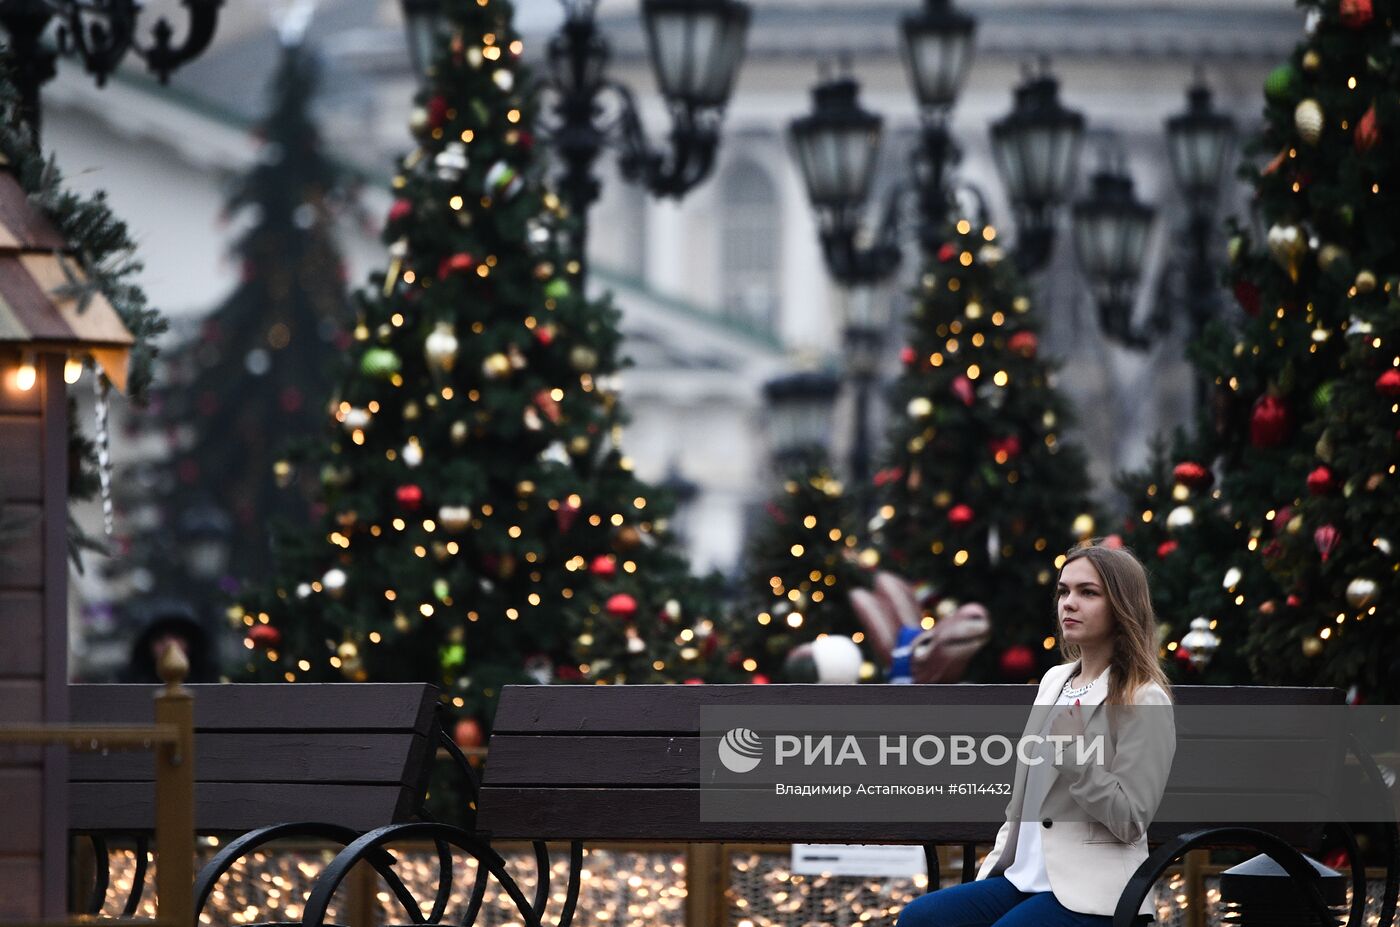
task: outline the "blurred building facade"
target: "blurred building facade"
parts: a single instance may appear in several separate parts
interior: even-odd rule
[[[886,117],[877,194],[905,175],[918,121],[899,53],[899,19],[916,4],[867,0],[817,5],[791,0],[756,0],[747,54],[725,122],[725,136],[713,177],[681,202],[658,201],[620,180],[604,154],[602,199],[592,213],[592,285],[615,293],[634,365],[622,377],[631,419],[624,443],[644,479],[681,478],[698,488],[683,524],[698,569],[738,567],[746,523],[773,485],[764,433],[763,382],[797,364],[839,360],[839,294],[823,268],[812,214],[786,139],[787,122],[807,109],[819,66],[844,59],[862,86],[862,103]],[[1066,104],[1085,113],[1091,135],[1082,153],[1081,178],[1094,168],[1094,132],[1122,146],[1140,195],[1159,209],[1137,315],[1180,292],[1183,211],[1167,165],[1163,120],[1184,107],[1186,89],[1197,67],[1246,138],[1259,119],[1262,80],[1295,43],[1304,24],[1287,0],[1239,0],[1225,7],[1205,0],[1090,0],[1064,5],[1025,0],[959,0],[979,21],[976,58],[951,123],[964,157],[956,172],[989,193],[994,219],[1014,242],[1009,213],[990,160],[988,125],[1011,108],[1011,92],[1026,65],[1048,57]],[[263,90],[276,58],[276,32],[266,6],[228,6],[214,46],[164,88],[139,77],[121,77],[100,91],[70,65],[45,92],[45,141],[75,188],[104,190],[143,246],[144,282],[154,304],[176,319],[195,319],[218,303],[238,279],[225,250],[237,231],[219,220],[225,182],[259,153],[248,128],[264,106]],[[1182,349],[1184,322],[1147,353],[1133,354],[1107,344],[1097,330],[1088,290],[1075,268],[1067,233],[1059,236],[1054,259],[1037,281],[1047,351],[1061,360],[1060,383],[1083,411],[1077,437],[1090,450],[1096,482],[1107,494],[1113,472],[1143,461],[1150,436],[1187,421],[1192,388]],[[321,125],[331,149],[366,176],[361,214],[344,217],[342,243],[354,282],[385,262],[377,236],[394,157],[411,146],[406,126],[413,87],[396,0],[330,0],[319,7],[307,36],[326,59]],[[633,88],[654,139],[670,128],[650,72],[634,1],[606,0],[598,12],[614,48],[613,75]],[[108,618],[103,602],[122,596],[91,571],[75,580],[75,620],[85,624],[72,639],[100,641]],[[560,14],[554,0],[527,0],[516,7],[528,54],[538,61]],[[900,307],[919,262],[911,249],[897,278],[875,295]],[[124,445],[118,423],[114,451],[117,465],[160,449]],[[1239,185],[1229,181],[1221,213],[1248,215]],[[893,375],[903,325],[897,311],[887,346]],[[846,406],[837,405],[835,434],[845,436]],[[102,662],[115,654],[78,653],[75,660]]]

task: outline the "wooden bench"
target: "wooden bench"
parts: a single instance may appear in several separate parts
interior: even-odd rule
[[[194,695],[195,829],[202,834],[240,834],[207,864],[196,881],[196,913],[200,911],[218,879],[241,857],[277,839],[303,837],[347,845],[362,833],[388,824],[411,821],[421,815],[432,759],[445,740],[437,716],[437,688],[424,684],[214,684],[188,686]],[[107,841],[117,835],[130,835],[137,843],[137,872],[124,911],[134,913],[140,900],[146,864],[146,840],[155,819],[153,761],[149,755],[135,754],[73,755],[69,770],[70,830],[91,837],[96,855],[96,885],[86,905],[87,914],[102,910],[109,887]],[[155,685],[76,685],[69,688],[72,721],[83,724],[119,724],[149,717]],[[394,883],[387,856],[375,856],[370,861]]]
[[[544,923],[549,866],[545,840],[568,843],[570,875],[556,925],[567,927],[576,908],[584,842],[903,843],[924,845],[931,889],[941,885],[937,849],[941,844],[962,847],[962,880],[975,877],[976,844],[991,844],[1001,821],[937,823],[710,821],[701,820],[701,708],[724,706],[899,706],[936,711],[940,706],[1030,706],[1036,690],[1029,686],[994,685],[924,686],[507,686],[503,690],[493,727],[485,775],[476,804],[476,832],[449,834],[430,825],[381,828],[349,846],[327,869],[306,907],[304,925],[318,925],[335,890],[358,858],[400,840],[440,837],[479,861],[477,883],[464,925],[474,921],[486,877],[496,877],[529,927]],[[1148,840],[1157,847],[1120,899],[1116,927],[1128,927],[1155,880],[1190,849],[1208,846],[1251,847],[1269,854],[1311,892],[1302,902],[1326,911],[1299,848],[1316,851],[1324,824],[1214,827],[1166,820],[1151,827]],[[1289,743],[1286,729],[1267,732],[1282,755],[1301,759],[1280,767],[1268,787],[1302,802],[1315,801],[1333,787],[1347,747],[1341,737]],[[1178,727],[1177,757],[1195,756],[1170,782],[1163,802],[1248,795],[1251,788],[1225,766],[1198,761],[1227,753],[1229,744]],[[1318,706],[1341,704],[1342,692],[1332,689],[1185,686],[1176,689],[1177,705]],[[505,840],[533,840],[539,883],[533,902],[525,899],[490,845]],[[1390,925],[1398,867],[1391,865],[1381,925]],[[1364,889],[1364,873],[1353,842],[1353,881]],[[1355,892],[1352,923],[1359,923],[1365,891]]]

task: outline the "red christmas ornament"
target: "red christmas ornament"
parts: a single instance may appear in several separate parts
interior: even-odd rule
[[[1335,490],[1336,484],[1332,471],[1324,465],[1320,465],[1308,474],[1306,481],[1309,491],[1313,495],[1324,495],[1329,494]]]
[[[1354,144],[1356,151],[1360,154],[1366,154],[1376,146],[1381,141],[1381,137],[1375,105],[1373,103],[1358,121],[1354,133]]]
[[[1267,165],[1261,170],[1261,174],[1265,176],[1270,175],[1277,171],[1286,162],[1288,147],[1286,144]]]
[[[951,243],[944,243],[940,248],[938,252],[938,258],[941,262],[946,263],[952,260],[957,254],[957,248]]]
[[[1002,652],[999,659],[999,666],[1003,677],[1010,679],[1024,679],[1033,673],[1035,668],[1035,655],[1027,645],[1013,645]]]
[[[549,325],[537,327],[534,331],[535,339],[542,345],[547,346],[551,344],[554,339],[555,335],[554,329]]]
[[[1375,388],[1378,393],[1388,398],[1394,398],[1400,395],[1400,369],[1390,368],[1381,374],[1375,382]]]
[[[1291,428],[1291,413],[1286,403],[1276,396],[1265,394],[1258,399],[1254,405],[1251,416],[1251,442],[1253,446],[1261,448],[1278,446],[1285,441]]]
[[[1327,561],[1340,539],[1340,533],[1335,526],[1329,524],[1319,527],[1314,533],[1314,542],[1323,562]]]
[[[770,677],[760,673],[755,673],[751,678],[751,684],[764,685],[770,684]]]
[[[1125,546],[1122,537],[1117,534],[1111,534],[1102,538],[1100,542],[1100,546],[1110,549],[1121,549]]]
[[[904,467],[895,466],[882,469],[875,474],[873,478],[873,484],[878,487],[897,482],[904,477]]]
[[[474,718],[463,718],[456,723],[453,734],[454,741],[460,748],[476,748],[482,746],[485,740],[481,724]]]
[[[971,380],[964,375],[960,375],[952,381],[951,390],[956,397],[966,406],[971,407],[975,402],[975,389]]]
[[[413,205],[410,200],[401,198],[394,201],[390,208],[388,215],[388,223],[393,224],[406,219],[412,214],[413,209]]]
[[[1010,336],[1007,342],[1007,347],[1013,352],[1026,359],[1034,359],[1038,351],[1038,336],[1033,332],[1022,330]]]
[[[900,359],[902,364],[909,366],[915,363],[917,355],[913,347],[909,346],[904,346],[900,352]]]
[[[1272,523],[1276,533],[1284,530],[1294,514],[1291,506],[1284,506],[1278,509]]]
[[[1173,478],[1175,482],[1186,486],[1191,489],[1198,489],[1207,487],[1213,482],[1213,475],[1209,469],[1194,461],[1185,461],[1175,466],[1173,470]]]
[[[471,270],[476,264],[474,257],[466,252],[459,252],[444,258],[440,263],[438,270],[438,279],[443,280],[455,273],[464,273]]]
[[[964,526],[972,522],[975,516],[973,509],[969,506],[965,504],[959,504],[952,507],[948,513],[948,520],[951,525],[958,527]]]
[[[423,490],[416,484],[406,484],[397,488],[395,493],[398,504],[403,508],[410,511],[416,510],[421,506],[424,495]]]
[[[1347,28],[1354,29],[1364,28],[1372,22],[1374,15],[1372,0],[1341,0],[1339,7],[1339,14],[1341,21]]]
[[[258,623],[248,630],[247,638],[259,649],[273,649],[281,643],[282,635],[278,629],[268,624]]]
[[[1175,658],[1180,665],[1185,669],[1191,669],[1190,659],[1191,655],[1189,650],[1183,646],[1178,646],[1174,653]]]
[[[436,95],[428,101],[427,107],[428,123],[430,128],[440,128],[446,120],[449,107],[446,98],[442,95]]]
[[[1003,438],[992,439],[988,441],[988,449],[998,463],[1005,463],[1014,459],[1021,453],[1022,447],[1019,437],[1014,434]]]
[[[533,148],[535,141],[533,134],[527,130],[521,130],[518,136],[518,143],[522,149],[528,152]]]
[[[590,573],[601,578],[612,578],[616,573],[616,565],[615,558],[611,555],[603,554],[594,558],[590,565]]]
[[[605,609],[610,616],[623,619],[630,619],[634,617],[638,607],[635,597],[625,593],[616,593],[606,601]]]
[[[1295,594],[1290,594],[1286,599],[1286,603],[1287,607],[1296,608],[1301,606],[1301,600],[1299,596]]]
[[[1157,555],[1160,559],[1164,559],[1177,550],[1179,545],[1177,541],[1173,540],[1168,540],[1161,543],[1157,549]]]
[[[1252,281],[1240,279],[1234,285],[1234,294],[1243,311],[1250,317],[1257,317],[1261,307],[1261,295],[1260,288]]]
[[[704,685],[704,680],[700,678],[696,677],[692,677],[684,680],[684,685]]]

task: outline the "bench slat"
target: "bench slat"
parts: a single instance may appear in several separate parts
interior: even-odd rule
[[[708,749],[713,757],[716,737],[685,736],[591,735],[584,736],[497,734],[490,740],[490,757],[485,778],[488,786],[597,787],[617,786],[694,787],[700,785],[702,751]],[[1308,739],[1250,739],[1249,746],[1256,763],[1245,769],[1230,761],[1239,757],[1237,741],[1180,737],[1168,788],[1195,788],[1246,789],[1257,785],[1260,766],[1267,766],[1272,771],[1267,784],[1270,790],[1312,792],[1334,780],[1340,748],[1334,744]],[[982,763],[956,771],[960,781],[1009,781],[1010,773]],[[875,736],[857,739],[868,758],[880,755]],[[852,773],[835,770],[830,782],[849,781]],[[929,769],[947,771],[947,765]]]
[[[254,787],[237,783],[196,782],[195,823],[200,832],[241,832],[264,826],[295,821],[328,821],[363,831],[408,818],[414,809],[416,796],[412,790],[394,786],[309,784],[273,784]],[[89,783],[69,783],[70,828],[79,831],[149,831],[155,819],[154,788],[151,783]]]
[[[1030,685],[923,685],[901,686],[845,685],[781,685],[739,685],[672,686],[660,685],[570,687],[563,698],[557,686],[506,686],[493,724],[493,733],[577,733],[581,732],[679,734],[699,732],[699,707],[740,707],[753,705],[910,707],[959,706],[1030,706],[1037,690]],[[1178,705],[1289,706],[1342,704],[1343,693],[1336,689],[1275,687],[1178,686],[1172,690]]]
[[[405,758],[423,753],[429,748],[425,738],[415,733],[328,734],[295,732],[262,734],[208,732],[198,735],[195,768],[197,778],[202,781],[262,783],[291,782],[353,783],[412,786],[414,771],[406,768]],[[148,751],[106,754],[76,753],[70,759],[69,782],[98,781],[154,781],[154,758]]]
[[[366,683],[282,684],[197,684],[188,686],[194,697],[196,730],[301,730],[350,731],[401,730],[409,728],[425,736],[431,727],[437,689],[427,684],[381,684]],[[76,723],[127,723],[151,719],[153,698],[159,685],[75,685],[69,687],[72,720]]]

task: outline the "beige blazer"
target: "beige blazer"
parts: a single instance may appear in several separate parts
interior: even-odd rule
[[[1067,908],[1083,914],[1112,915],[1130,877],[1149,854],[1145,833],[1162,798],[1176,748],[1175,728],[1170,708],[1115,714],[1114,729],[1109,724],[1110,711],[1102,705],[1107,686],[1100,686],[1081,700],[1086,736],[1105,735],[1104,763],[1077,764],[1077,750],[1065,750],[1063,762],[1051,767],[1052,780],[1040,812],[1046,870],[1055,898]],[[1006,821],[978,873],[979,880],[1003,874],[1015,857],[1028,766],[1018,762]],[[1039,733],[1064,684],[1079,669],[1077,661],[1051,668],[1041,680],[1025,733]],[[1135,705],[1171,706],[1171,699],[1159,685],[1141,687],[1132,700]],[[1154,914],[1153,906],[1145,899],[1140,914]]]

